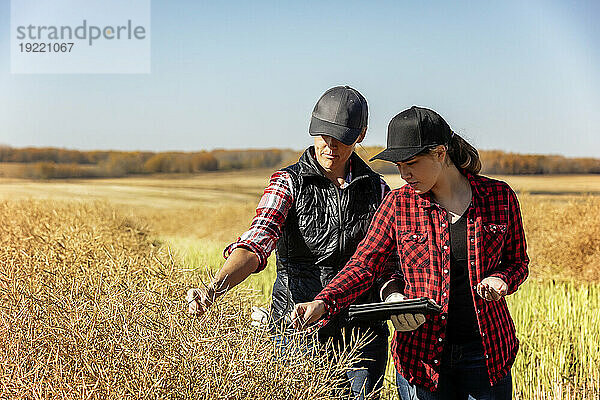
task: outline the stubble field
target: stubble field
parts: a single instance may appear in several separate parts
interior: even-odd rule
[[[185,316],[184,289],[199,284],[223,263],[221,249],[246,229],[271,171],[262,170],[180,176],[40,182],[9,179],[0,180],[0,204],[2,220],[0,277],[0,398],[268,398],[327,398],[326,381],[335,375],[329,366],[301,357],[289,365],[272,361],[264,332],[252,330],[249,326],[250,304],[267,304],[275,274],[272,256],[267,270],[250,278],[201,321]],[[501,177],[519,193],[531,261],[531,278],[508,300],[522,346],[513,371],[516,399],[597,399],[600,393],[600,176]],[[390,364],[384,397],[394,398]],[[398,175],[385,177],[392,188],[402,184]],[[276,390],[267,394],[263,385],[274,379]]]

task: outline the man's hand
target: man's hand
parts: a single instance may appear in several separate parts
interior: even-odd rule
[[[215,295],[213,290],[208,289],[204,288],[192,288],[194,289],[189,289],[186,296],[186,300],[188,304],[188,310],[189,314],[197,316],[201,316],[206,312],[215,299]]]
[[[252,251],[241,248],[236,248],[229,256],[221,268],[207,286],[203,288],[196,288],[188,290],[186,298],[189,308],[189,313],[193,315],[200,316],[204,314],[217,297],[221,296],[244,280],[253,272],[257,269],[259,262],[258,256]]]
[[[312,323],[320,319],[324,315],[326,311],[324,302],[320,300],[313,300],[315,301],[304,303],[300,303],[296,305],[291,315],[292,322],[295,329],[301,330],[305,329]]]
[[[477,292],[480,297],[488,301],[496,301],[500,299],[507,294],[508,288],[507,283],[503,280],[497,277],[487,277],[480,282],[477,286]]]
[[[406,332],[415,330],[423,324],[426,320],[424,314],[413,314],[407,313],[405,314],[401,314],[393,315],[389,318],[394,326],[395,330],[402,332]],[[385,302],[396,302],[403,301],[407,298],[400,293],[394,292],[386,297]]]

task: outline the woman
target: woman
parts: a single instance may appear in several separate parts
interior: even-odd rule
[[[512,390],[511,370],[518,348],[515,330],[504,296],[515,292],[528,275],[528,259],[519,206],[516,195],[506,183],[478,175],[481,167],[477,151],[452,131],[446,122],[434,111],[418,107],[413,107],[395,116],[389,124],[387,149],[374,158],[396,163],[406,185],[387,196],[374,217],[366,237],[343,270],[321,292],[314,301],[297,305],[293,317],[298,325],[313,322],[325,315],[332,316],[349,305],[384,272],[382,261],[395,252],[400,256],[400,264],[392,280],[382,289],[382,297],[388,301],[425,297],[431,298],[442,307],[442,314],[426,318],[422,315],[399,315],[391,318],[396,329],[392,343],[392,351],[396,367],[399,396],[404,399],[510,399]]]
[[[265,268],[269,254],[276,248],[277,262],[277,277],[273,287],[271,317],[273,329],[282,325],[297,303],[311,300],[340,270],[350,258],[363,238],[383,196],[390,190],[380,176],[372,171],[353,151],[356,144],[363,140],[366,133],[368,110],[365,98],[356,90],[347,86],[339,86],[328,90],[318,101],[313,111],[309,131],[314,138],[314,145],[307,149],[297,163],[274,173],[261,199],[249,230],[224,250],[226,261],[207,289],[191,289],[188,293],[189,310],[194,314],[202,314],[218,296],[247,278],[251,273],[258,272]],[[347,372],[354,398],[361,398],[380,388],[387,361],[387,325],[381,323],[369,328],[376,338],[362,349],[359,355],[364,360]],[[340,321],[332,321],[318,333],[321,341],[332,339],[343,342]],[[358,301],[372,301],[370,293],[366,292]],[[285,347],[285,336],[280,336],[277,344]],[[355,326],[345,326],[347,334]]]

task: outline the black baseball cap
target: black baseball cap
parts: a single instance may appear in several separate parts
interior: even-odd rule
[[[372,161],[378,159],[393,162],[402,162],[411,158],[429,148],[439,145],[447,145],[454,134],[444,119],[434,111],[426,108],[414,106],[409,109],[403,111],[393,117],[388,126],[387,137],[387,148],[369,160]]]
[[[337,86],[328,90],[322,95],[313,109],[309,130],[310,135],[314,136],[325,135],[333,137],[343,143],[349,145],[353,144],[367,125],[368,117],[368,109],[367,102],[363,95],[355,89],[348,86]]]

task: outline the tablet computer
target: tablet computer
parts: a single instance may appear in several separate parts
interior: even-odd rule
[[[347,313],[348,320],[352,322],[375,321],[388,320],[392,315],[408,313],[415,314],[433,315],[440,314],[443,309],[431,299],[423,297],[416,299],[409,299],[396,302],[359,304],[350,306]]]

